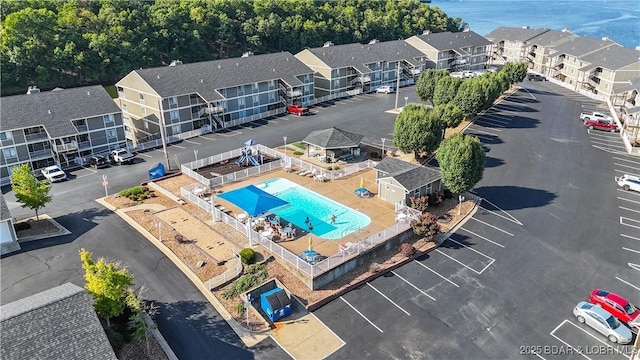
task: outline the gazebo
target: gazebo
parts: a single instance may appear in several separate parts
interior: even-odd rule
[[[346,159],[353,155],[358,156],[360,151],[360,143],[364,136],[333,127],[328,129],[313,131],[301,141],[307,145],[307,156],[325,156],[326,162],[329,159],[342,158]]]

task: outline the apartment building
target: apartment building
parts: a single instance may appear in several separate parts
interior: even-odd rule
[[[0,181],[2,185],[8,184],[13,167],[26,163],[36,170],[55,164],[65,167],[82,164],[93,154],[103,153],[125,146],[126,142],[120,109],[102,86],[90,86],[68,89],[58,89],[51,91],[41,92],[37,87],[30,87],[27,94],[4,97],[0,98],[0,116],[2,120],[2,126],[0,130]]]
[[[465,31],[453,33],[449,32],[432,33],[426,32],[421,35],[413,36],[404,40],[427,56],[427,68],[444,69],[452,71],[472,70],[481,70],[486,68],[491,65],[491,56],[493,43],[485,38],[467,28]]]
[[[541,74],[548,74],[550,61],[549,56],[553,52],[554,47],[578,36],[573,34],[567,29],[563,29],[563,31],[549,30],[528,41],[524,48],[524,52],[526,53],[526,58],[522,60],[527,62],[530,69]]]
[[[514,27],[499,27],[488,34],[484,37],[495,44],[492,55],[496,60],[500,60],[504,62],[521,62],[526,61],[528,53],[528,49],[531,45],[532,40],[548,32],[548,28],[534,29],[525,26],[520,28]]]
[[[611,102],[618,115],[623,127],[623,134],[624,132],[633,146],[640,146],[640,77],[627,81],[625,85],[614,88],[611,97]]]
[[[602,49],[583,56],[579,58],[581,66],[578,70],[578,80],[582,89],[597,94],[603,94],[609,97],[615,88],[627,85],[630,80],[640,77],[640,51],[623,47],[617,44],[613,44]]]
[[[160,135],[160,124],[164,125],[165,137],[203,128],[216,129],[226,128],[236,121],[247,117],[282,111],[289,104],[296,102],[305,104],[314,98],[313,72],[289,52],[271,54],[255,55],[248,53],[238,58],[184,64],[180,61],[173,61],[171,65],[132,71],[116,84],[125,125],[127,138],[135,143],[158,139]]]
[[[383,85],[396,86],[399,77],[402,85],[414,83],[426,66],[426,56],[422,53],[402,40],[381,42],[373,40],[367,44],[354,43],[350,44],[338,45],[328,42],[322,47],[306,49],[296,54],[297,58],[314,72],[314,82],[316,98],[351,91],[364,93],[372,91]]]

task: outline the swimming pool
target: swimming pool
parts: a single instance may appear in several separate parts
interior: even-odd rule
[[[312,234],[325,239],[337,239],[345,236],[368,225],[371,221],[369,217],[359,212],[330,199],[320,195],[284,178],[275,178],[256,185],[260,189],[290,203],[291,206],[275,213],[283,219],[283,223],[288,222],[308,231],[308,227],[304,220],[308,217],[313,225]],[[336,217],[335,224],[331,224],[331,217],[334,213]]]

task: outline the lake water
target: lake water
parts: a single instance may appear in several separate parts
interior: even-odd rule
[[[485,35],[501,26],[514,27],[521,27],[527,25],[532,28],[549,28],[555,30],[561,30],[567,28],[576,35],[597,38],[608,37],[622,46],[633,48],[640,45],[640,1],[594,1],[590,0],[576,1],[562,1],[540,0],[536,1],[522,0],[464,0],[460,1],[450,0],[433,0],[430,6],[436,6],[442,9],[450,17],[459,17],[470,25],[471,30],[481,35]]]

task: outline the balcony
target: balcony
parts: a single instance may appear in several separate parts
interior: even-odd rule
[[[420,75],[421,71],[419,69],[413,68],[411,69],[409,69],[410,74],[415,76]]]
[[[87,132],[88,130],[88,129],[87,125],[75,125],[77,131],[80,132]]]
[[[43,140],[48,139],[48,136],[46,132],[41,132],[37,133],[25,134],[25,137],[26,141],[30,141]]]
[[[599,85],[599,78],[598,81],[595,80],[591,78],[588,78],[587,81],[587,83],[595,88],[597,88]]]
[[[557,76],[562,74],[562,68],[558,69],[557,69],[552,72],[552,76],[554,77],[558,77]]]
[[[89,141],[83,141],[78,143],[78,147],[80,150],[84,150],[90,148],[91,146],[91,142]]]
[[[367,83],[371,82],[371,77],[367,75],[361,75],[363,76],[358,76],[355,80],[356,82]]]
[[[286,92],[287,96],[291,98],[298,97],[302,96],[302,91],[298,90],[291,90]]]
[[[50,149],[42,149],[44,150],[30,151],[29,154],[31,160],[38,160],[40,159],[52,157],[53,155]]]
[[[58,153],[65,152],[77,151],[78,149],[78,145],[76,141],[71,141],[73,142],[63,144],[61,145],[56,145],[54,150]]]
[[[450,62],[451,67],[452,66],[461,65],[463,65],[467,63],[467,59],[463,59],[458,57],[459,58],[452,59],[454,60]]]

